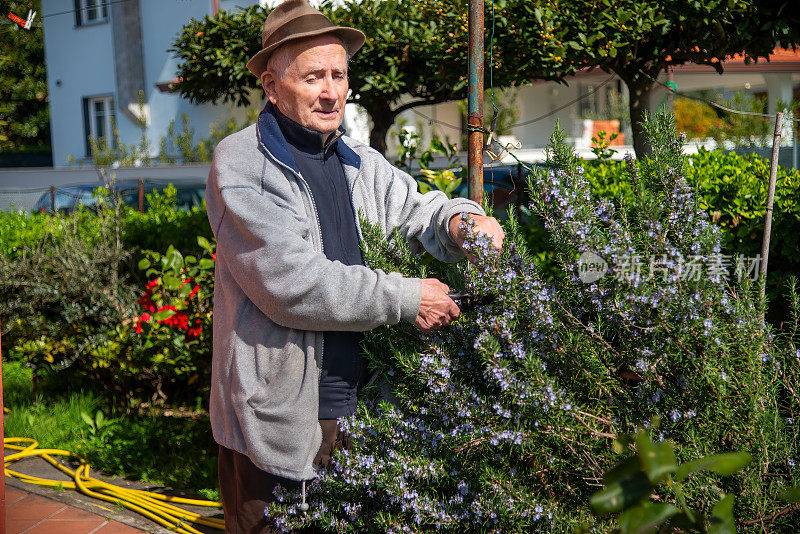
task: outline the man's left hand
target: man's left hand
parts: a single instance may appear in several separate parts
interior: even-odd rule
[[[484,233],[491,236],[493,245],[498,251],[501,250],[505,235],[503,230],[498,221],[493,217],[469,213],[469,218],[475,222],[472,231],[476,233]],[[466,240],[466,232],[460,228],[461,220],[461,214],[452,216],[449,222],[449,232],[454,241],[463,249],[465,238]]]

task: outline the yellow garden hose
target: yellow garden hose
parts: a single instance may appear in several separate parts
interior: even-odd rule
[[[38,449],[38,442],[30,438],[4,438],[4,446],[18,452],[5,457],[5,474],[33,484],[68,489],[75,489],[88,496],[117,504],[144,516],[167,528],[183,534],[203,534],[188,523],[203,525],[224,530],[224,519],[210,518],[176,507],[169,503],[214,507],[222,507],[219,502],[172,497],[157,493],[118,487],[89,476],[89,466],[85,460],[68,451],[59,449]],[[72,483],[36,477],[17,472],[7,467],[14,462],[31,456],[38,456],[73,479]],[[74,457],[80,461],[79,467],[73,471],[55,460],[52,456],[61,456]],[[27,447],[18,443],[28,443]]]

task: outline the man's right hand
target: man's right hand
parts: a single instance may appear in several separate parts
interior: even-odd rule
[[[421,280],[422,286],[422,295],[421,302],[417,317],[415,321],[415,325],[424,331],[434,330],[447,325],[459,316],[460,310],[453,300],[448,295],[449,291],[449,287],[445,284],[434,278],[427,278]]]

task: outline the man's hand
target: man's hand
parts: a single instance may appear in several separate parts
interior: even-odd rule
[[[478,233],[484,233],[492,237],[492,244],[498,251],[501,250],[505,235],[503,230],[498,221],[493,217],[469,213],[468,217],[474,221],[474,225],[472,231]],[[466,236],[466,231],[460,228],[461,222],[461,214],[452,216],[449,222],[449,232],[454,241],[463,249]]]
[[[448,297],[449,287],[445,284],[434,278],[427,278],[421,280],[422,286],[422,294],[421,303],[415,323],[417,327],[424,331],[434,330],[447,325],[459,316],[460,312],[458,307],[452,299]]]

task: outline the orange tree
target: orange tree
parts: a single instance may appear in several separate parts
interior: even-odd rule
[[[535,0],[508,2],[513,7],[508,15],[522,28],[523,37],[518,44],[524,50],[538,50],[536,54],[518,63],[520,69],[534,72],[542,58],[558,64],[567,71],[596,67],[620,77],[626,83],[630,96],[629,104],[634,147],[638,157],[650,153],[642,125],[656,77],[671,66],[692,63],[708,65],[723,73],[725,57],[743,53],[747,61],[768,57],[776,46],[793,47],[800,42],[800,18],[792,0],[709,0],[701,2],[689,0]]]
[[[411,108],[465,98],[467,82],[466,40],[454,43],[453,36],[466,36],[466,10],[449,10],[447,4],[428,0],[350,0],[340,4],[325,1],[319,8],[336,23],[360,28],[367,37],[365,45],[351,60],[349,72],[352,101],[364,107],[372,122],[370,145],[382,152],[386,151],[386,135],[398,114]],[[193,102],[229,102],[246,106],[254,96],[262,94],[259,80],[244,67],[248,58],[260,48],[262,23],[270,10],[254,6],[237,13],[224,12],[188,23],[174,41],[172,49],[181,61],[179,91]],[[521,51],[512,41],[519,36],[519,28],[506,19],[507,5],[498,1],[497,12],[498,35],[503,37],[496,50],[513,50],[518,57]],[[519,75],[518,69],[498,69],[494,81],[497,86],[509,86]],[[504,55],[496,54],[497,67],[502,67]],[[549,77],[558,73],[548,71],[540,74]],[[525,73],[526,80],[535,74]]]

